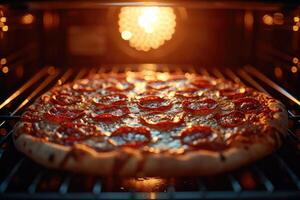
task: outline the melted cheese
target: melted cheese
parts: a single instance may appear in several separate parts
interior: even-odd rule
[[[177,89],[194,87],[190,83],[196,76],[193,74],[186,74],[184,78],[172,80],[172,75],[167,73],[151,72],[147,71],[141,73],[127,72],[126,80],[135,85],[133,90],[117,92],[126,94],[128,98],[127,105],[131,113],[120,120],[109,122],[97,122],[89,117],[95,113],[103,113],[103,111],[96,109],[92,102],[93,98],[98,95],[106,95],[112,92],[102,89],[112,85],[107,80],[115,82],[121,91],[129,85],[123,81],[119,82],[112,74],[108,79],[106,75],[97,75],[94,79],[88,80],[86,79],[77,81],[76,84],[82,84],[83,87],[88,87],[95,88],[95,91],[84,92],[84,101],[74,105],[70,105],[69,108],[78,108],[85,109],[86,115],[83,117],[74,121],[78,123],[92,124],[100,128],[104,136],[94,137],[88,139],[84,141],[79,141],[96,149],[101,151],[115,149],[114,143],[122,145],[130,141],[141,141],[145,140],[145,136],[140,134],[126,134],[121,137],[119,136],[109,137],[112,132],[123,126],[130,126],[135,127],[142,126],[139,120],[140,116],[148,114],[150,112],[139,109],[137,103],[141,97],[148,96],[143,93],[147,91],[147,80],[163,80],[168,87],[155,91],[155,95],[166,98],[168,101],[161,103],[148,103],[146,107],[155,108],[161,105],[166,105],[171,102],[173,107],[162,113],[178,113],[183,112],[182,103],[182,97],[175,96]],[[184,118],[184,123],[167,131],[160,131],[149,127],[152,138],[150,142],[143,148],[153,152],[160,152],[164,151],[179,152],[189,149],[189,147],[181,142],[178,138],[183,129],[195,125],[204,125],[212,127],[219,135],[225,144],[227,138],[247,130],[254,131],[258,130],[263,126],[264,120],[253,123],[246,123],[237,127],[231,128],[225,128],[220,126],[214,117],[216,113],[221,114],[225,114],[235,110],[235,106],[231,99],[220,96],[219,89],[236,87],[243,91],[246,89],[242,86],[237,85],[210,78],[206,78],[216,85],[214,89],[199,89],[191,94],[200,98],[210,98],[215,100],[218,104],[215,112],[207,115],[195,115],[187,114]],[[34,124],[37,130],[43,130],[43,135],[52,138],[59,125],[48,121],[41,121]],[[44,95],[51,96],[54,91],[61,90],[72,90],[72,83],[56,88]],[[49,111],[54,105],[47,101],[40,112],[44,113]],[[252,118],[257,118],[256,114],[246,114],[245,120],[252,121]],[[111,114],[119,116],[123,114],[122,110],[116,109],[111,112]],[[164,86],[163,82],[154,83],[157,87]],[[264,101],[263,96],[258,96],[258,101]],[[203,105],[190,104],[191,106],[202,107]],[[195,143],[200,138],[196,138]]]

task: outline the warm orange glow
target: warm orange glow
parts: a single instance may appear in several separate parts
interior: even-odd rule
[[[9,68],[6,66],[2,68],[2,72],[4,73],[8,73],[9,72]]]
[[[277,78],[281,78],[283,74],[282,69],[279,67],[275,67],[274,72],[274,73]]]
[[[22,16],[21,21],[22,24],[28,24],[26,25],[31,24],[32,24],[34,20],[34,16],[31,14],[24,14],[26,15]]]
[[[283,13],[276,12],[275,14],[274,12],[273,18],[274,24],[279,25],[283,25],[284,23],[284,17]]]
[[[176,16],[173,9],[168,7],[124,7],[120,10],[118,25],[119,23],[119,30],[121,34],[122,39],[129,41],[129,45],[137,50],[142,51],[149,51],[152,49],[156,49],[163,45],[167,41],[171,39],[175,31],[176,23]]]
[[[292,74],[293,73],[297,73],[298,69],[296,66],[292,66],[291,69]]]
[[[45,12],[43,15],[43,23],[45,28],[48,29],[53,28],[58,26],[60,22],[60,20],[59,16],[55,13],[49,12]]]
[[[56,71],[55,67],[51,66],[50,66],[47,71],[49,73],[47,74],[54,75]]]
[[[244,17],[244,24],[245,22],[246,29],[250,31],[253,27],[254,20],[253,13],[249,11],[246,11]]]
[[[292,31],[296,31],[295,32],[299,30],[299,26],[295,25],[294,25],[292,29],[294,30]]]
[[[296,57],[295,56],[292,60],[294,64],[297,64],[299,61],[300,60]]]
[[[250,190],[256,188],[257,184],[255,177],[253,173],[249,171],[246,171],[242,173],[239,178],[239,181],[242,187],[248,190]]]
[[[150,192],[149,195],[149,199],[157,199],[156,194],[155,192]]]
[[[124,31],[121,33],[121,37],[125,40],[130,40],[131,36],[132,38],[132,33],[129,31]]]
[[[145,178],[130,178],[126,179],[121,183],[127,188],[131,188],[137,190],[135,191],[150,192],[160,187],[163,187],[166,183],[167,180],[162,178],[156,178],[149,177]]]
[[[16,69],[16,73],[17,77],[22,77],[24,73],[24,69],[23,66],[18,66]]]
[[[2,27],[2,31],[5,32],[9,31],[8,30],[8,26],[6,25]]]
[[[0,22],[5,23],[7,21],[6,17],[1,17],[0,20]]]
[[[2,58],[0,61],[0,62],[1,65],[5,65],[7,63],[7,59],[6,58]]]
[[[272,25],[273,23],[273,17],[269,15],[265,14],[267,15],[264,15],[262,19],[263,19],[263,22],[267,25]]]
[[[294,18],[294,22],[300,22],[300,18],[297,16],[295,17]]]

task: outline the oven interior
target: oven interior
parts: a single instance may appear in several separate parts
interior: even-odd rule
[[[274,198],[279,199],[300,199],[300,153],[299,149],[300,123],[300,91],[299,87],[300,53],[300,4],[295,1],[213,1],[164,1],[157,3],[133,1],[62,1],[19,1],[4,1],[0,6],[0,145],[0,197],[14,199],[19,198],[28,199],[32,198],[45,199],[75,198],[120,199],[231,199],[235,198],[248,199]],[[148,70],[171,72],[197,73],[230,80],[241,83],[267,93],[280,100],[286,105],[289,115],[289,133],[283,146],[271,155],[257,162],[228,173],[207,177],[189,177],[173,178],[151,177],[132,178],[110,177],[96,177],[64,172],[48,169],[34,163],[16,150],[13,145],[11,136],[16,119],[38,96],[56,85],[82,78],[98,73],[121,73],[125,71],[139,71]],[[145,8],[152,18],[146,16],[141,20],[135,21],[136,15],[131,14]],[[153,33],[154,37],[143,39],[144,35],[133,23],[139,23],[146,31]],[[136,32],[141,35],[134,40],[133,36]],[[153,11],[158,16],[153,19]]]

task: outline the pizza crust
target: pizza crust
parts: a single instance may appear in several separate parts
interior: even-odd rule
[[[136,149],[128,148],[124,148],[108,152],[98,152],[87,146],[80,144],[69,147],[51,143],[31,136],[26,134],[21,134],[13,139],[18,150],[19,150],[38,163],[51,168],[59,169],[88,174],[104,176],[116,175],[121,176],[183,176],[196,175],[200,176],[217,174],[235,169],[243,165],[247,164],[264,157],[272,152],[278,145],[271,135],[277,131],[272,129],[259,143],[254,143],[241,147],[234,147],[221,152],[217,152],[204,150],[200,150],[186,153],[181,155],[163,154],[155,154],[153,153],[145,154]]]

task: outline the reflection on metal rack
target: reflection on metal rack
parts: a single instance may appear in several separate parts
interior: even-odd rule
[[[246,71],[250,73],[257,77],[261,80],[266,83],[271,87],[280,93],[288,98],[299,106],[300,106],[300,102],[297,98],[293,97],[290,93],[283,88],[281,87],[271,80],[266,76],[262,73],[260,72],[256,69],[253,67],[249,66],[245,68]]]
[[[204,177],[137,179],[133,178],[129,179],[112,177],[105,178],[85,176],[60,172],[47,169],[37,165],[22,155],[16,152],[11,143],[11,137],[12,131],[10,126],[8,126],[7,135],[1,136],[0,143],[0,165],[5,167],[0,172],[0,198],[66,198],[71,199],[75,198],[124,199],[194,199],[205,198],[209,199],[254,198],[258,199],[265,198],[282,198],[289,197],[300,198],[300,190],[299,170],[299,163],[293,161],[300,158],[299,150],[292,149],[291,145],[287,145],[272,155],[247,167],[244,167],[236,171],[215,177]],[[77,71],[72,69],[62,70],[55,70],[49,73],[49,68],[44,68],[20,88],[1,104],[0,109],[5,108],[9,103],[13,103],[15,107],[12,113],[12,116],[20,114],[19,112],[24,108],[43,92],[46,91],[55,85],[85,77],[95,73],[117,73],[125,70],[130,71],[136,71],[141,68],[138,66],[129,66],[124,68],[120,68],[116,66],[102,66],[104,67],[88,69],[84,68]],[[217,77],[230,79],[236,82],[246,84],[265,92],[273,90],[289,100],[297,103],[297,99],[258,70],[250,67],[245,67],[238,70],[234,70],[227,68],[221,71],[217,68],[210,70],[188,66],[184,68],[173,66],[162,65],[160,69],[171,72],[194,72]],[[297,144],[293,138],[298,138],[294,135],[292,130],[288,130],[291,136],[287,140],[291,140]],[[27,97],[22,98],[24,91],[31,91]],[[263,87],[258,81],[264,82],[268,87]],[[7,123],[1,123],[2,127],[6,127]],[[269,167],[272,167],[272,175],[270,171]],[[34,85],[39,85],[35,89]]]

